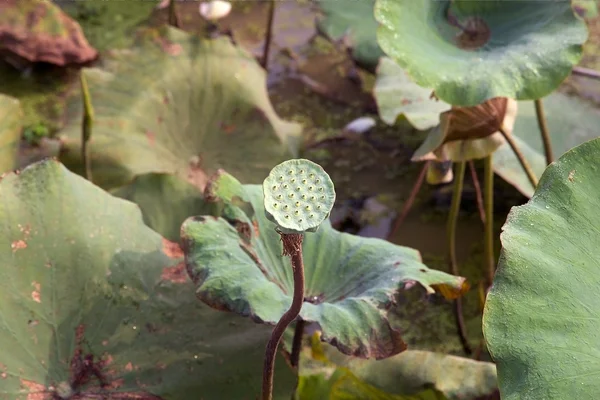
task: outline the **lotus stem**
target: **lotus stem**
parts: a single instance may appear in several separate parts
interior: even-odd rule
[[[476,194],[476,200],[478,209],[482,223],[485,225],[486,218],[485,215],[485,210],[483,201],[483,197],[480,184],[474,164],[473,160],[469,160],[468,162],[472,180],[473,184]]]
[[[93,106],[92,108],[91,98],[84,71],[80,71],[80,81],[84,112],[82,120],[81,155],[82,161],[84,165],[84,177],[91,182],[92,181],[91,160],[89,154],[89,141],[91,138],[94,115]]]
[[[176,0],[170,0],[168,10],[168,24],[177,28],[180,28],[179,18],[178,17],[176,7]]]
[[[542,138],[543,142],[546,159],[546,164],[548,165],[552,163],[554,158],[551,145],[551,141],[547,124],[544,111],[542,99],[536,99],[534,102],[538,124]]]
[[[451,269],[453,275],[458,276],[459,271],[456,254],[456,229],[462,194],[466,164],[465,160],[457,163],[454,181],[453,192],[449,217],[448,216],[447,231],[448,258]],[[454,302],[454,308],[455,320],[457,328],[457,332],[465,353],[469,355],[472,351],[467,339],[466,330],[462,309],[462,298],[457,298]]]
[[[296,322],[294,333],[292,348],[290,359],[290,363],[293,368],[297,368],[299,364],[300,353],[302,348],[302,343],[305,326],[306,325],[305,321],[300,318],[298,318]]]
[[[421,171],[414,184],[410,194],[406,202],[405,202],[401,212],[395,221],[393,227],[387,237],[387,240],[390,241],[397,232],[401,225],[408,214],[420,190],[425,179],[427,170],[430,163],[429,161],[425,162]]]
[[[265,37],[265,42],[261,64],[262,67],[268,72],[268,63],[271,44],[272,38],[272,32],[274,21],[276,1],[274,0],[269,0],[269,7],[267,23],[267,29]]]
[[[283,254],[290,256],[293,271],[294,285],[293,301],[288,311],[285,312],[275,327],[266,348],[263,371],[262,394],[262,400],[272,400],[273,396],[273,386],[275,359],[280,341],[287,327],[297,318],[300,313],[304,299],[304,269],[302,251],[303,234],[290,234],[280,233],[283,244]]]
[[[534,173],[526,159],[523,154],[519,149],[517,144],[512,137],[513,136],[508,135],[504,128],[500,128],[499,130],[505,139],[509,144],[512,148],[513,152],[519,161],[529,180],[534,189],[536,188],[537,184],[537,179]]]
[[[494,226],[493,209],[493,186],[494,174],[492,162],[493,153],[491,154],[484,159],[484,181],[485,203],[485,233],[484,237],[485,245],[485,258],[487,266],[488,278],[488,286],[489,288],[492,284],[495,272],[494,240],[493,231]]]
[[[572,68],[572,74],[594,79],[600,79],[600,71],[595,70],[587,68],[577,66]]]

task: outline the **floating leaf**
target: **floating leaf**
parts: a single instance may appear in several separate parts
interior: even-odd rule
[[[378,32],[379,43],[385,52],[401,66],[421,86],[434,89],[439,98],[454,105],[473,106],[495,97],[506,97],[521,100],[529,100],[543,97],[554,91],[569,74],[574,64],[578,63],[582,54],[582,45],[587,39],[586,24],[573,13],[570,1],[518,1],[506,0],[498,1],[476,0],[377,0],[374,15],[381,25]]]
[[[475,399],[490,395],[497,391],[496,369],[494,364],[431,352],[410,350],[384,360],[364,360],[348,357],[338,352],[330,345],[321,345],[313,336],[311,349],[303,351],[301,358],[301,365],[297,400],[310,399],[310,392],[323,392],[320,398],[341,399],[384,399],[397,400],[438,399],[461,400]],[[354,397],[350,397],[350,393],[354,393]]]
[[[51,1],[27,0],[3,0],[0,4],[0,54],[13,58],[18,62],[22,60],[29,62],[43,62],[62,66],[72,64],[83,64],[94,60],[98,54],[96,50],[89,45],[79,25]]]
[[[0,174],[11,170],[15,167],[22,127],[21,122],[23,117],[23,113],[18,100],[11,97],[0,94]]]
[[[384,55],[377,42],[376,32],[377,24],[373,13],[375,0],[353,1],[325,0],[317,0],[317,3],[325,16],[318,21],[317,28],[331,39],[336,40],[342,39],[347,35],[345,42],[352,48],[352,56],[358,62],[368,67],[376,68],[379,58]]]
[[[486,302],[483,320],[483,329],[490,353],[496,362],[502,399],[591,399],[596,397],[600,390],[598,375],[600,368],[600,351],[597,346],[600,335],[600,321],[597,314],[600,304],[600,254],[598,244],[600,240],[600,207],[598,163],[600,156],[600,138],[585,143],[569,151],[546,169],[533,196],[527,204],[511,209],[501,237],[503,247],[497,272]]]
[[[377,101],[379,114],[383,121],[391,125],[403,116],[417,129],[424,130],[435,127],[439,124],[439,115],[450,109],[450,105],[431,96],[432,90],[420,86],[413,82],[403,69],[389,57],[382,57],[377,69],[377,78],[374,89],[374,95]]]
[[[16,174],[7,174],[0,183],[0,283],[0,397],[4,399],[101,398],[130,399],[137,395],[145,399],[197,399],[199,392],[204,399],[251,398],[260,392],[260,367],[268,329],[231,314],[215,311],[195,300],[193,284],[187,278],[179,246],[165,239],[144,225],[139,210],[134,204],[111,196],[82,178],[70,172],[56,161],[48,160],[31,166]],[[278,370],[277,399],[288,399],[294,384],[290,371]],[[86,366],[94,364],[105,384],[105,388]]]
[[[300,125],[280,120],[270,103],[265,84],[265,73],[249,54],[233,45],[228,38],[222,37],[212,40],[204,40],[172,28],[165,28],[164,32],[149,30],[142,33],[138,45],[132,50],[117,52],[105,61],[105,68],[85,70],[95,111],[94,132],[89,146],[94,182],[105,188],[113,188],[128,183],[137,175],[148,173],[166,173],[178,175],[202,188],[206,184],[207,176],[222,166],[246,182],[261,182],[273,166],[295,152]],[[70,169],[82,174],[80,155],[81,106],[79,99],[75,99],[70,122],[61,135],[64,146],[61,158]]]
[[[578,98],[560,93],[554,93],[543,100],[552,143],[553,150],[555,157],[559,157],[568,150],[586,141],[600,136],[598,129],[600,125],[600,111],[588,103]],[[537,177],[541,176],[546,167],[544,148],[540,135],[534,105],[529,101],[518,102],[519,111],[513,130],[513,136]],[[517,188],[520,192],[529,197],[533,194],[533,188],[509,145],[505,144],[498,148],[493,157],[494,169],[497,174]]]
[[[319,322],[323,332],[323,340],[331,343],[346,354],[367,358],[385,358],[406,349],[400,333],[391,326],[387,318],[387,311],[393,304],[393,297],[406,285],[422,284],[430,293],[436,288],[452,297],[462,294],[468,287],[464,279],[429,269],[423,264],[417,251],[378,239],[364,238],[335,231],[327,219],[316,233],[305,234],[303,249],[306,281],[305,288],[306,297],[300,315],[303,320]],[[182,225],[182,241],[189,273],[198,287],[197,294],[200,299],[213,307],[247,316],[258,322],[275,324],[291,304],[293,288],[292,270],[288,258],[283,256],[279,235],[274,226],[264,215],[262,187],[257,185],[240,186],[255,209],[253,220],[241,212],[234,218],[194,217],[189,219]]]
[[[513,100],[504,98],[497,98],[486,101],[482,104],[471,107],[461,107],[453,106],[451,110],[445,112],[440,115],[440,124],[429,133],[422,145],[418,148],[413,156],[412,161],[434,160],[442,162],[449,161],[465,161],[487,157],[505,142],[503,135],[498,131],[502,128],[509,135],[511,135],[517,114],[517,102]]]

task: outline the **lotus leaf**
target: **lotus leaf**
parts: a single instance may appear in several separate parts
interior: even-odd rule
[[[594,139],[571,149],[546,169],[533,196],[526,205],[512,208],[501,235],[502,247],[498,269],[486,302],[483,319],[483,328],[489,351],[497,365],[501,399],[594,399],[600,391],[600,350],[597,345],[600,339],[600,320],[597,315],[600,304],[600,254],[598,244],[600,240],[600,207],[598,163],[600,156],[600,139]]]
[[[10,58],[19,63],[23,60],[27,62],[44,62],[62,66],[72,64],[83,64],[94,60],[98,55],[97,51],[89,45],[82,31],[80,26],[51,1],[25,0],[5,0],[0,3],[0,54]]]
[[[554,91],[569,74],[573,65],[579,62],[582,54],[582,46],[588,36],[586,25],[572,10],[570,0],[549,1],[515,0],[488,1],[484,0],[376,0],[375,16],[381,25],[378,31],[378,41],[385,53],[393,59],[421,86],[434,89],[437,96],[450,104],[462,106],[474,106],[494,97],[505,97],[521,100],[531,100],[543,97]]]
[[[143,224],[140,211],[134,204],[114,197],[69,171],[56,161],[48,160],[30,166],[20,172],[5,175],[0,183],[0,245],[0,342],[0,398],[12,400],[68,398],[77,399],[197,399],[199,392],[204,399],[249,398],[260,391],[260,368],[263,344],[268,338],[268,329],[232,314],[213,310],[194,299],[194,288],[185,271],[179,246],[163,238]],[[288,399],[294,383],[290,371],[279,370],[275,399]]]
[[[141,33],[137,46],[129,50],[117,51],[105,60],[104,67],[85,70],[95,112],[94,128],[89,146],[94,182],[105,188],[114,188],[128,183],[137,175],[148,173],[164,173],[175,174],[203,188],[208,175],[222,166],[246,182],[261,182],[273,166],[295,152],[300,126],[280,120],[270,103],[266,89],[264,72],[250,54],[232,44],[226,36],[206,41],[173,28],[165,28],[161,31],[146,30]],[[70,169],[82,174],[80,154],[81,118],[81,102],[77,95],[72,104],[70,122],[60,134],[63,144],[61,159]]]
[[[403,69],[389,57],[382,57],[377,69],[377,78],[374,89],[374,95],[377,101],[379,114],[383,121],[393,126],[397,119],[404,116],[415,129],[424,130],[437,126],[439,122],[439,115],[450,109],[450,105],[431,96],[432,90],[420,86],[413,82]]]
[[[305,299],[300,316],[303,320],[318,322],[323,330],[322,340],[332,344],[346,354],[366,358],[384,358],[399,353],[406,347],[399,332],[391,326],[387,318],[387,311],[393,304],[393,297],[407,285],[422,284],[430,293],[436,288],[449,297],[456,297],[469,288],[464,278],[451,276],[443,272],[429,269],[423,264],[417,251],[378,239],[364,238],[335,231],[327,219],[316,233],[307,233],[304,238],[303,253],[305,268]],[[220,218],[204,216],[190,218],[182,225],[182,241],[188,272],[197,286],[197,294],[200,299],[213,307],[247,316],[260,323],[275,324],[291,304],[293,289],[292,269],[288,258],[283,256],[280,238],[273,223],[267,220],[264,214],[262,187],[258,185],[239,185],[240,197],[250,202],[254,210],[252,219],[243,211]],[[205,197],[219,197],[217,193]]]
[[[23,112],[17,99],[0,94],[0,174],[11,170],[15,167],[22,127],[21,122],[23,116]]]
[[[325,0],[316,0],[325,17],[318,21],[317,28],[332,40],[338,40],[347,35],[346,41],[352,49],[352,55],[355,60],[367,67],[376,68],[379,58],[384,55],[377,42],[376,32],[377,24],[373,13],[375,0],[353,1]]]

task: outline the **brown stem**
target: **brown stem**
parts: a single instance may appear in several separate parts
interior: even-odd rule
[[[542,99],[536,99],[534,102],[538,124],[542,138],[543,142],[546,159],[546,164],[548,165],[552,163],[554,158],[553,155],[550,136],[544,111]]]
[[[268,72],[268,62],[271,44],[272,38],[272,32],[275,12],[276,0],[269,0],[269,7],[267,25],[267,29],[265,37],[265,43],[261,65]]]
[[[504,128],[500,128],[499,130],[505,139],[509,144],[514,153],[521,165],[534,189],[536,188],[537,184],[537,179],[531,167],[527,161],[525,157],[518,147],[517,143],[514,140],[511,135],[507,134]]]
[[[290,359],[291,366],[294,368],[297,368],[299,364],[300,353],[302,348],[302,343],[305,325],[306,325],[305,321],[299,318],[298,318],[296,322],[294,333],[292,348]]]
[[[468,162],[472,180],[473,184],[476,194],[476,200],[478,209],[482,223],[485,225],[486,218],[485,213],[481,188],[473,160],[469,160]]]
[[[493,235],[493,227],[494,223],[493,214],[493,184],[494,174],[492,162],[493,154],[491,154],[484,159],[484,181],[485,203],[485,210],[486,216],[484,242],[485,242],[485,258],[487,266],[488,278],[488,286],[489,288],[492,284],[495,272],[494,240]]]
[[[180,28],[179,18],[178,17],[176,7],[176,0],[170,0],[169,4],[168,13],[168,24],[177,28]]]
[[[291,263],[293,271],[294,285],[293,301],[288,311],[285,312],[275,327],[266,348],[263,371],[262,396],[262,400],[272,400],[273,384],[275,360],[278,346],[286,329],[298,316],[301,310],[304,298],[304,269],[302,253],[302,246],[303,234],[287,234],[281,233],[284,251],[284,255],[289,255],[291,259]]]
[[[418,194],[426,176],[427,169],[429,165],[429,161],[425,162],[421,171],[414,184],[408,199],[404,204],[403,208],[401,212],[394,223],[393,227],[387,237],[387,241],[391,240],[398,230],[411,209],[414,202]]]
[[[454,180],[453,193],[447,227],[448,260],[450,264],[452,275],[459,276],[459,271],[456,254],[456,229],[462,194],[466,164],[465,160],[457,163],[457,169],[455,173]],[[457,332],[465,353],[469,355],[472,351],[467,339],[466,329],[462,309],[462,299],[460,298],[454,300],[454,314]]]

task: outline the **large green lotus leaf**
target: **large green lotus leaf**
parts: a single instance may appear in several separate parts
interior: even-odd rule
[[[263,180],[272,167],[293,154],[300,129],[300,125],[279,120],[270,102],[266,89],[264,71],[248,53],[232,44],[228,38],[222,37],[212,40],[204,40],[173,28],[166,28],[162,31],[147,30],[140,34],[137,46],[130,50],[118,51],[104,61],[103,69],[95,68],[85,70],[95,112],[94,127],[89,147],[94,182],[105,188],[113,188],[130,182],[134,176],[147,173],[172,173],[203,186],[206,176],[222,166],[246,182],[255,183]],[[77,95],[73,101],[69,123],[60,135],[64,146],[61,160],[71,169],[82,174],[80,151],[81,123],[81,102]]]
[[[21,122],[23,116],[23,112],[17,99],[0,94],[0,174],[12,170],[16,165],[17,154],[22,127]]]
[[[326,35],[333,40],[337,40],[342,38],[346,35],[352,50],[352,55],[355,60],[367,67],[375,68],[379,60],[384,54],[378,44],[376,35],[377,29],[377,22],[374,17],[373,11],[375,0],[353,1],[325,0],[315,0],[324,14],[324,18],[320,19],[317,24],[318,30]]]
[[[173,175],[152,173],[138,176],[129,184],[112,191],[112,195],[134,202],[140,207],[145,223],[152,229],[171,241],[179,242],[181,224],[191,215],[201,215],[212,214],[197,187]]]
[[[270,330],[233,314],[215,311],[195,300],[194,288],[185,271],[179,246],[165,239],[144,225],[140,211],[134,204],[114,197],[69,171],[56,161],[49,160],[35,164],[18,173],[7,174],[0,183],[0,342],[0,398],[51,400],[55,388],[65,396],[73,389],[86,393],[70,398],[87,399],[107,398],[182,399],[251,399],[259,393],[263,349]],[[67,383],[91,354],[108,386],[100,390],[98,381],[84,372],[89,381],[75,388]],[[288,399],[294,384],[292,374],[283,368],[277,371],[276,399]]]
[[[544,106],[550,134],[554,156],[559,157],[570,149],[586,141],[600,136],[600,111],[588,103],[576,97],[557,92],[543,99]],[[538,126],[534,104],[529,101],[521,101],[518,106],[519,110],[513,131],[513,135],[536,175],[540,177],[546,168],[545,153]],[[493,160],[495,172],[525,195],[531,197],[534,190],[512,150],[508,144],[503,144],[494,154]]]
[[[384,122],[391,125],[395,123],[397,119],[403,116],[417,129],[424,130],[434,127],[439,124],[439,118],[440,114],[450,109],[450,105],[442,101],[431,98],[432,90],[420,86],[413,82],[403,69],[389,57],[382,57],[377,68],[377,77],[374,89],[374,95],[376,99],[380,116]]]
[[[317,232],[305,234],[303,249],[306,281],[305,301],[300,315],[304,320],[318,322],[322,327],[324,341],[331,343],[346,354],[366,358],[384,358],[400,352],[405,349],[400,332],[392,328],[387,318],[387,311],[393,304],[394,294],[417,283],[421,284],[430,292],[437,288],[448,296],[457,296],[468,288],[464,278],[451,276],[443,272],[429,269],[422,264],[419,253],[412,249],[395,245],[383,240],[359,237],[335,231],[328,220],[322,224]],[[188,271],[197,286],[197,294],[200,299],[213,307],[238,313],[259,322],[275,324],[291,304],[293,291],[292,269],[288,258],[283,256],[279,235],[275,230],[275,225],[266,219],[264,212],[262,187],[258,185],[238,186],[255,209],[252,221],[244,212],[232,218],[192,217],[182,225],[182,240]]]
[[[587,29],[585,23],[576,16],[572,9],[570,0],[549,1],[519,0],[500,0],[496,1],[478,0],[376,0],[375,17],[381,24],[378,31],[379,43],[388,56],[395,60],[421,86],[434,89],[439,98],[453,105],[472,106],[495,97],[507,97],[519,100],[528,100],[540,98],[555,90],[569,74],[573,65],[579,61],[582,54],[582,44],[587,40]]]
[[[371,396],[353,397],[367,399],[371,398],[416,400],[417,399],[434,399],[464,400],[480,398],[490,395],[497,391],[496,367],[492,363],[476,361],[469,359],[424,351],[410,350],[384,360],[363,360],[345,356],[329,345],[320,346],[313,337],[311,349],[304,350],[301,356],[301,363],[299,388],[299,400],[310,399],[308,390],[314,391],[318,390],[329,393],[331,397],[323,396],[319,398],[344,399],[352,397],[344,397],[349,390],[378,393],[380,397]]]
[[[27,0],[3,0],[0,4],[0,53],[11,58],[17,57],[15,61],[24,60],[28,62],[44,62],[62,66],[72,64],[78,64],[90,62],[97,57],[98,52],[88,44],[80,26],[51,1]]]
[[[501,239],[503,246],[495,279],[487,298],[483,319],[483,329],[490,353],[497,364],[500,390],[503,399],[595,399],[600,391],[600,320],[597,313],[600,308],[600,254],[598,244],[600,240],[600,175],[597,170],[600,157],[600,139],[593,139],[569,151],[546,169],[533,196],[527,204],[512,209],[503,228]]]

